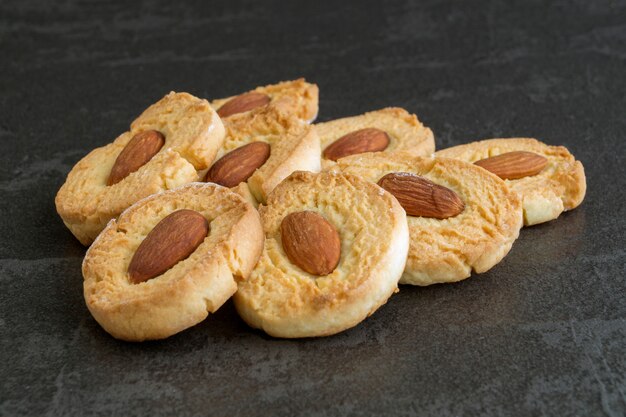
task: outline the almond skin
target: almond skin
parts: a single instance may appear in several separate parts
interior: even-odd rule
[[[334,161],[347,156],[367,152],[376,152],[385,150],[389,144],[390,139],[387,133],[379,129],[373,128],[365,128],[347,134],[338,139],[326,148],[323,153],[324,158]]]
[[[155,130],[148,130],[137,134],[130,140],[118,156],[112,168],[107,181],[108,186],[116,184],[132,173],[136,171],[150,160],[155,155],[156,155],[165,143],[165,139],[163,134]]]
[[[414,216],[444,219],[455,216],[462,212],[465,206],[463,202],[455,192],[445,187],[439,185],[425,178],[409,173],[391,173],[386,175],[379,180],[378,185],[393,195],[405,210],[407,215]]]
[[[162,219],[150,232],[139,246],[130,263],[128,270],[130,281],[135,284],[146,281],[162,274],[171,268],[180,261],[185,259],[194,252],[199,245],[203,242],[209,231],[209,222],[199,213],[193,210],[183,209],[174,212]]]
[[[320,215],[312,211],[293,212],[286,216],[281,223],[281,238],[284,251],[291,262],[310,274],[321,276],[330,274],[338,265],[341,253],[341,241],[336,228]]]
[[[535,153],[526,151],[515,151],[476,161],[474,164],[483,168],[497,175],[501,178],[510,180],[517,179],[538,174],[544,169],[548,162],[548,159]]]
[[[233,187],[245,181],[259,168],[266,162],[270,155],[271,150],[270,145],[264,142],[255,142],[242,146],[228,153],[214,163],[206,175],[205,182],[212,182],[227,187]]]
[[[269,96],[258,92],[251,92],[242,94],[231,99],[221,106],[217,112],[220,117],[226,117],[251,110],[255,108],[267,105],[271,100]]]

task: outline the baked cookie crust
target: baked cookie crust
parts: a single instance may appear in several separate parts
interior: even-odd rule
[[[198,172],[207,168],[213,161],[223,141],[225,129],[218,116],[206,101],[185,93],[171,92],[143,112],[130,126],[130,130],[122,134],[112,143],[92,151],[75,165],[57,194],[55,201],[57,211],[66,225],[82,244],[89,245],[104,228],[109,220],[118,216],[123,210],[144,197],[198,180]],[[157,154],[148,162],[116,184],[108,186],[107,180],[118,155],[135,135],[146,130],[157,130],[165,136],[165,144]]]
[[[376,186],[354,176],[322,173],[295,172],[276,187],[260,210],[265,236],[265,246],[260,260],[248,280],[239,283],[239,289],[234,297],[235,305],[240,315],[250,326],[262,329],[272,336],[289,338],[331,335],[354,326],[376,311],[397,289],[397,284],[404,268],[408,246],[408,231],[404,211],[393,197]],[[280,229],[282,221],[288,214],[302,211],[312,211],[322,216],[337,229],[341,242],[341,255],[338,266],[328,276],[311,275],[290,262],[282,246]]]
[[[420,176],[455,192],[465,204],[464,210],[456,216],[443,219],[407,216],[410,238],[410,243],[406,267],[400,283],[424,286],[438,283],[455,282],[469,277],[473,271],[480,273],[487,271],[496,264],[508,253],[518,236],[522,223],[521,201],[501,179],[477,166],[453,159],[425,157],[418,157],[404,153],[391,154],[367,153],[340,159],[332,170],[358,176],[375,184],[384,176],[390,173],[403,173]]]
[[[84,279],[84,295],[87,306],[98,323],[115,338],[131,341],[165,338],[200,322],[216,310],[236,292],[236,279],[246,279],[259,258],[263,244],[263,234],[258,212],[240,196],[226,188],[214,184],[194,183],[145,198],[124,211],[117,220],[111,220],[86,253],[82,268]],[[163,274],[142,283],[134,284],[129,279],[128,267],[136,250],[151,230],[166,216],[180,209],[192,209],[205,217],[210,224],[209,234],[190,256],[177,263]]]
[[[314,124],[321,141],[322,152],[330,145],[343,136],[355,131],[367,128],[376,128],[386,132],[389,137],[389,144],[383,153],[393,153],[401,151],[405,151],[417,156],[427,156],[432,154],[435,150],[434,136],[432,130],[422,124],[416,116],[401,108],[386,108],[380,110],[368,112],[361,115],[338,119],[327,122]],[[322,168],[327,169],[334,165],[334,161],[322,158]]]
[[[315,129],[310,125],[301,121],[280,104],[269,106],[263,110],[249,115],[244,124],[239,121],[225,123],[227,133],[223,144],[217,155],[216,161],[227,153],[253,142],[264,142],[269,144],[271,149],[269,159],[246,181],[233,188],[240,194],[255,204],[265,202],[269,193],[284,179],[295,171],[302,171],[319,172],[321,168],[320,163],[320,141]]]
[[[285,81],[275,84],[260,86],[245,93],[255,92],[266,95],[270,97],[270,106],[277,102],[281,102],[288,107],[289,111],[299,119],[308,123],[312,122],[317,116],[318,112],[319,90],[318,86],[307,82],[304,78],[291,81]],[[226,120],[235,120],[245,118],[248,114],[260,111],[264,108],[262,107],[245,112],[234,114],[223,119]],[[211,101],[211,105],[217,112],[225,103],[238,96],[232,96]]]
[[[479,160],[515,151],[529,151],[547,158],[548,164],[539,174],[518,179],[505,181],[511,188],[521,196],[524,214],[524,225],[529,226],[556,219],[562,212],[574,209],[582,203],[586,192],[586,179],[583,165],[563,146],[551,146],[531,138],[511,138],[509,139],[488,139],[444,149],[437,152],[436,156],[459,159],[468,162],[473,163]]]

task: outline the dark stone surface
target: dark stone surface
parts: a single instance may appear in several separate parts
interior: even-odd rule
[[[623,416],[626,408],[626,306],[624,294],[626,271],[626,1],[438,1],[374,3],[221,1],[186,3],[165,1],[125,2],[68,2],[3,1],[0,5],[0,304],[0,415],[15,415],[416,415]],[[553,222],[523,230],[509,255],[491,271],[458,284],[423,288],[405,287],[370,319],[338,336],[314,340],[275,340],[246,327],[229,303],[202,324],[160,343],[126,344],[109,337],[90,316],[83,302],[80,266],[84,251],[55,214],[53,199],[71,166],[92,148],[112,141],[142,109],[172,89],[210,98],[230,95],[257,85],[305,76],[321,86],[321,121],[391,105],[407,107],[434,130],[438,148],[487,137],[529,136],[566,146],[585,164],[589,189],[584,205]]]

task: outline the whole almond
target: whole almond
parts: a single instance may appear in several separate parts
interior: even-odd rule
[[[206,175],[205,181],[215,183],[227,187],[233,187],[245,181],[260,167],[266,162],[270,155],[271,150],[270,145],[264,142],[255,142],[242,146],[228,153],[214,163]]]
[[[220,117],[227,117],[231,115],[248,111],[258,107],[267,105],[271,100],[269,96],[258,92],[250,92],[242,94],[231,99],[221,106],[217,112]]]
[[[455,216],[462,212],[465,206],[463,202],[457,194],[448,188],[437,184],[425,178],[409,173],[391,173],[386,175],[379,180],[378,185],[393,195],[405,210],[408,215],[444,219]]]
[[[323,153],[324,158],[335,161],[345,156],[367,152],[376,152],[385,150],[389,144],[390,139],[387,133],[381,130],[374,128],[365,128],[347,134],[338,139],[326,148]]]
[[[155,130],[148,130],[136,134],[127,144],[118,156],[112,168],[107,181],[107,185],[112,185],[117,183],[133,172],[137,171],[140,167],[144,165],[155,155],[156,155],[165,143],[165,139],[163,134]]]
[[[283,249],[291,262],[310,274],[321,276],[330,274],[337,266],[341,255],[341,244],[339,234],[333,225],[320,215],[312,211],[302,211],[289,214],[281,222],[281,237]]]
[[[513,151],[496,156],[483,159],[475,162],[475,165],[479,166],[497,175],[501,178],[510,180],[535,175],[542,171],[548,163],[548,159],[535,153],[526,151]]]
[[[149,233],[139,246],[134,255],[128,268],[129,277],[131,282],[136,284],[146,281],[162,274],[193,253],[199,245],[203,242],[209,231],[209,222],[199,213],[193,210],[183,209],[174,212],[162,219]]]

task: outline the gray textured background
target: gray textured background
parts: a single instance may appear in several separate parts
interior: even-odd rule
[[[626,1],[488,1],[356,2],[350,3],[249,1],[195,2],[146,1],[138,3],[61,1],[57,2],[2,1],[0,8],[0,415],[274,415],[593,416],[624,416],[626,407],[626,307],[624,299],[626,268]],[[84,251],[55,214],[53,198],[73,164],[91,149],[112,141],[145,107],[172,89],[210,98],[230,95],[259,85],[301,76],[319,84],[321,91],[320,121],[392,105],[407,107],[434,130],[438,148],[488,137],[528,136],[567,146],[585,165],[589,189],[583,206],[551,223],[523,230],[508,257],[488,273],[457,284],[420,289],[405,287],[365,323],[338,336],[314,340],[274,340],[245,326],[229,303],[202,324],[160,343],[124,344],[109,337],[89,315],[82,298],[80,265]]]

